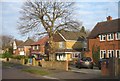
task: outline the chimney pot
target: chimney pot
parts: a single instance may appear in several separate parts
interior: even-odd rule
[[[109,16],[107,17],[107,21],[109,21],[113,19],[111,18],[113,17]]]

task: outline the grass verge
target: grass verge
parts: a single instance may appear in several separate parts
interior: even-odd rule
[[[50,74],[50,73],[44,70],[38,69],[34,69],[28,68],[30,69],[25,69],[21,70],[23,71],[35,74],[42,75],[42,76]]]

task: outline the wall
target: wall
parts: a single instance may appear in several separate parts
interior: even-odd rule
[[[20,60],[16,59],[9,58],[9,62],[14,63],[20,64],[22,62]],[[6,62],[7,60],[7,58],[1,58],[0,61]]]
[[[81,42],[71,41],[67,41],[66,43],[66,47],[69,49],[73,49],[74,47],[74,49],[81,48]]]
[[[30,50],[28,50],[32,47],[30,46],[24,46],[25,55],[28,56],[30,54]]]
[[[61,62],[57,61],[41,61],[41,64],[43,68],[51,69],[55,69],[68,71],[68,61]]]
[[[12,57],[9,62],[14,63],[21,64],[21,60],[16,59],[12,59]]]
[[[88,42],[88,49],[89,47],[88,52],[85,53],[85,57],[86,56],[92,57],[92,49],[94,45],[96,46],[100,46],[100,49],[103,50],[112,50],[116,49],[114,50],[120,49],[120,44],[119,46],[120,40],[118,41],[119,40],[106,41],[108,40],[104,41],[100,41],[98,37],[94,39],[89,39]]]
[[[81,42],[72,41],[68,41],[64,42],[63,40],[65,48],[68,49],[72,49],[75,48],[73,49],[79,48],[77,49],[81,48],[82,45]],[[55,42],[55,48],[58,49],[59,47],[59,42]]]

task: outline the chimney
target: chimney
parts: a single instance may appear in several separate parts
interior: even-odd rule
[[[113,19],[111,18],[113,17],[109,16],[107,17],[107,21],[109,21]]]

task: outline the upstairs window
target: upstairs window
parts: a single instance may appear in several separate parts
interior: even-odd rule
[[[100,41],[105,41],[106,39],[106,35],[99,35]]]
[[[111,34],[107,34],[107,39],[108,41],[113,40],[114,40],[114,34],[113,33]]]
[[[39,46],[37,46],[36,49],[39,50]]]
[[[120,32],[118,32],[114,35],[116,36],[116,40],[120,40]]]
[[[39,48],[39,46],[35,45],[37,46],[33,46],[33,50],[38,50]]]
[[[59,48],[61,49],[65,47],[64,44],[64,42],[59,42]]]
[[[35,46],[33,46],[33,50],[35,50]]]

